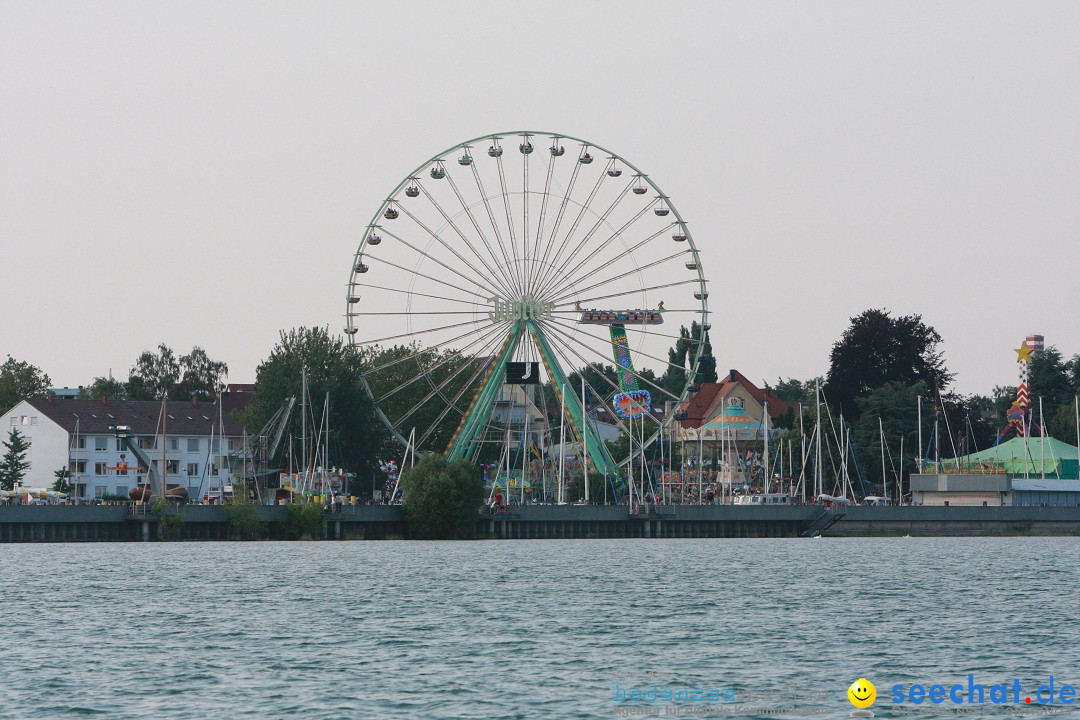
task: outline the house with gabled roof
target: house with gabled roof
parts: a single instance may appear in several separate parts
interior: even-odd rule
[[[210,401],[153,401],[68,399],[54,397],[24,400],[3,415],[0,424],[4,437],[14,428],[30,443],[27,458],[31,465],[22,483],[25,487],[52,488],[57,469],[69,468],[72,499],[87,500],[112,496],[126,496],[132,488],[149,482],[147,472],[127,443],[135,442],[142,455],[153,462],[160,477],[165,477],[167,489],[182,487],[188,490],[190,499],[199,499],[222,491],[242,465],[244,428],[233,416],[233,412],[245,408],[255,396],[251,393],[225,393]],[[127,426],[129,439],[117,437],[116,427]]]

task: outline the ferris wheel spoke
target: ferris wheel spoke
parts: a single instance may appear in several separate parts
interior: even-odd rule
[[[504,286],[509,290],[514,284],[513,278],[508,274],[506,266],[496,257],[495,252],[472,211],[450,173],[446,174],[446,179],[485,247],[493,262],[492,267],[498,270],[501,278],[505,281]],[[501,246],[501,238],[497,238],[503,255],[505,260],[505,252]],[[487,262],[481,258],[482,263]]]
[[[631,256],[634,251],[639,249],[667,232],[671,225],[661,229],[628,248],[624,252],[615,254],[600,266],[593,268],[589,268],[590,261],[594,258],[601,257],[601,252],[624,233],[630,226],[636,222],[650,209],[646,206],[626,223],[611,235],[593,252],[588,255],[582,262],[563,278],[550,283],[550,288],[545,289],[546,294],[556,294],[567,290],[586,276],[597,273],[609,266]]]
[[[662,359],[644,352],[640,349],[632,351],[634,355],[641,356],[658,362],[669,367],[682,370],[687,369],[683,366],[674,364],[667,360]],[[591,346],[569,333],[562,331],[556,330],[556,332],[561,332],[566,338],[584,346],[604,358],[611,360],[608,355]],[[570,326],[560,322],[548,319],[544,321],[553,325],[558,325],[564,328],[577,329],[573,326]],[[677,401],[681,398],[658,386],[654,386]],[[635,372],[636,377],[646,382],[650,382],[643,377],[639,373]],[[701,342],[694,338],[690,338],[696,342],[700,348]]]
[[[530,256],[532,263],[532,271],[530,275],[535,274],[538,268],[537,263],[540,255],[541,245],[551,182],[553,176],[555,155],[549,152],[548,157],[544,188],[541,198],[541,205],[537,224],[535,240],[532,253]],[[534,295],[534,290],[535,278],[534,284],[527,287],[527,294]]]
[[[515,279],[514,287],[519,287],[520,279],[518,275],[516,265],[511,262],[509,256],[506,252],[505,246],[496,220],[481,179],[475,161],[470,167],[479,192],[494,233],[497,244],[506,263]]]
[[[404,415],[393,424],[398,427],[436,395],[447,403],[444,412],[440,414],[440,418],[445,417],[445,413],[452,409],[456,409],[456,402],[472,384],[473,380],[471,379],[462,386],[453,400],[447,402],[441,390],[467,368],[477,364],[465,359],[457,369],[429,392]],[[497,344],[501,336],[497,333],[489,337],[484,350],[492,350]],[[430,425],[429,430],[436,428],[441,419]],[[491,363],[486,362],[479,367],[484,367]],[[425,433],[422,437],[423,441],[429,433]],[[472,377],[476,377],[478,372],[474,372]],[[422,376],[427,377],[426,372]]]
[[[384,229],[384,233],[425,258],[435,263],[464,280],[478,287],[490,296],[495,292],[494,288],[486,285],[454,268],[416,246],[410,243],[402,237]]]
[[[464,264],[479,277],[485,277],[485,273],[478,269],[452,246],[407,209],[404,204],[398,204],[403,212]],[[434,197],[420,182],[416,180],[416,184],[445,220],[466,245],[480,261],[484,262],[475,249]],[[496,281],[501,283],[501,278],[492,276]],[[509,292],[509,287],[502,286],[504,291]]]
[[[563,267],[572,268],[574,260],[588,244],[598,229],[607,222],[610,215],[630,192],[635,183],[632,179],[623,189],[612,203],[603,212],[581,240],[575,244],[574,248],[562,263]],[[548,286],[559,281],[558,275],[549,273],[548,277],[541,285],[537,294],[547,292]],[[616,237],[627,227],[638,220],[648,209],[647,205],[620,230],[615,232]],[[599,247],[594,253],[600,251]],[[606,177],[606,172],[602,177]]]
[[[471,329],[453,338],[429,345],[425,346],[416,345],[415,350],[407,355],[370,369],[367,372],[375,374],[383,370],[409,360],[422,354],[432,351],[470,336],[482,332],[476,329]],[[509,322],[503,322],[497,327],[505,328],[509,326]]]
[[[585,376],[585,371],[593,365],[584,357],[568,345],[560,346],[556,344],[552,344],[553,349],[556,354],[562,357],[563,362],[566,362],[568,367],[573,367],[574,361],[570,359],[567,353],[574,355],[584,365],[579,371],[579,378],[594,395],[601,400],[601,405],[606,405],[609,395],[599,392],[588,380]],[[609,397],[613,397],[615,393],[621,392],[621,388],[602,373],[598,373],[601,378],[615,390]],[[625,425],[613,411],[612,416],[616,423],[622,430],[627,430]],[[582,406],[586,404],[582,397]]]
[[[607,173],[601,172],[597,180],[585,201],[581,203],[577,214],[570,228],[562,239],[556,253],[552,258],[549,265],[542,270],[540,282],[541,287],[546,283],[547,279],[555,270],[561,254],[571,240],[597,193],[607,177]]]
[[[557,302],[555,308],[569,306],[578,303],[593,302],[599,300],[610,299],[645,292],[690,284],[696,284],[703,283],[699,277],[686,280],[645,287],[632,288],[628,290],[605,295],[579,299],[575,301]]]
[[[421,436],[419,444],[423,445],[439,426],[452,409],[460,411],[456,406],[467,391],[475,386],[476,382],[490,370],[495,358],[490,355],[485,362],[479,363],[475,363],[476,369],[474,373],[453,398],[429,427]],[[466,414],[462,412],[463,417]]]
[[[481,349],[486,349],[491,346],[491,339],[500,337],[505,328],[497,327],[485,333],[480,334],[471,342],[462,348],[460,353],[449,354],[433,366],[424,368],[414,377],[396,386],[388,392],[376,399],[376,403],[381,403],[423,378],[429,378],[433,372],[455,360],[463,360],[463,366],[469,364],[469,356],[463,352],[478,343],[484,343]],[[448,380],[453,379],[460,371],[460,367]],[[424,403],[431,398],[425,397],[420,404]],[[395,424],[399,424],[406,418],[402,418]]]
[[[515,270],[520,270],[515,229],[510,204],[510,195],[507,188],[502,155],[499,155],[496,159],[502,199],[509,233],[511,250],[513,254]],[[522,290],[524,287],[524,273],[521,274]]]
[[[538,270],[541,278],[545,275],[551,250],[554,245],[572,194],[582,167],[581,163],[574,163],[572,174],[560,204],[550,233],[543,249],[543,256],[538,264]]]
[[[350,286],[368,288],[420,297],[435,299],[443,301],[465,304],[474,306],[478,303],[474,300],[465,300],[458,298],[454,298],[421,293],[415,291],[355,282]]]
[[[547,326],[549,330],[554,332],[569,340],[576,342],[592,352],[597,354],[606,361],[611,362],[611,357],[568,333],[557,328]],[[676,401],[680,401],[681,398],[643,376],[640,372],[635,371],[634,375],[638,380],[647,384]],[[687,369],[679,366],[668,363],[667,364],[677,369]],[[645,353],[637,352],[634,354],[643,355]],[[621,387],[617,389],[621,392]],[[611,382],[605,378],[609,383]]]
[[[525,289],[527,294],[529,272],[528,257],[529,223],[528,225],[529,185],[529,161],[530,153],[523,153],[523,187],[524,191],[522,195],[523,220],[522,227],[522,264],[523,276],[526,280]],[[528,135],[523,137],[526,143],[530,142]]]
[[[473,320],[428,329],[418,330],[371,340],[354,341],[356,345],[374,345],[386,341],[446,330],[473,325],[481,320],[478,318]]]
[[[681,250],[677,252],[658,260],[653,261],[642,266],[637,266],[630,270],[608,278],[592,285],[577,290],[578,293],[586,292],[612,283],[629,276],[643,272],[686,254],[691,251],[687,250]],[[571,292],[552,299],[556,303],[571,296],[575,293]]]
[[[395,263],[389,260],[374,256],[368,255],[367,259],[375,261],[402,271],[411,277],[413,276],[423,278],[458,291],[463,291],[475,297],[476,293],[472,291],[467,291],[456,285]],[[490,288],[483,288],[486,294],[492,291]]]

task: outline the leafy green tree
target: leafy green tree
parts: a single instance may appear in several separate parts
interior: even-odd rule
[[[30,445],[17,429],[13,428],[9,432],[8,440],[2,443],[5,449],[5,454],[0,460],[0,489],[11,491],[21,483],[31,464],[25,458]]]
[[[937,398],[952,381],[953,375],[947,371],[940,348],[941,338],[937,331],[923,322],[920,315],[893,317],[888,310],[870,309],[851,319],[851,324],[842,337],[832,348],[825,388],[826,397],[835,412],[839,411],[851,421],[862,411],[855,399],[866,397],[874,390],[890,383],[899,383],[905,386],[923,383],[930,397]]]
[[[311,402],[320,409],[324,397],[329,394],[331,463],[355,472],[375,468],[375,460],[386,438],[382,426],[375,416],[373,406],[362,386],[361,377],[363,359],[338,336],[331,336],[327,328],[297,328],[280,334],[279,342],[256,370],[256,399],[239,419],[249,428],[259,428],[266,424],[288,398],[300,396],[302,371],[307,366]],[[298,438],[301,434],[301,417],[297,411],[292,418],[290,432]],[[317,420],[322,412],[314,411]]]
[[[193,347],[190,353],[179,356],[165,344],[159,344],[157,351],[146,351],[139,355],[130,371],[124,394],[128,399],[151,400],[166,397],[173,400],[185,400],[195,395],[207,395],[218,392],[223,389],[228,370],[226,363],[210,359],[204,349],[198,346]],[[91,394],[106,394],[115,388],[111,379],[96,378],[91,387]]]
[[[72,475],[70,469],[66,467],[62,467],[54,472],[55,480],[52,487],[53,491],[64,493],[70,493],[70,479]]]
[[[0,367],[0,412],[6,411],[25,399],[40,398],[45,397],[51,384],[49,376],[37,367],[22,361],[16,361],[9,354],[6,360]]]
[[[689,329],[682,325],[679,330],[679,337],[668,352],[668,364],[658,383],[671,394],[679,395],[685,386],[689,371],[696,359],[698,346],[697,341],[703,331],[701,325],[694,320]],[[702,357],[694,381],[699,384],[705,382],[717,382],[716,360],[712,355],[712,346],[709,332],[705,331],[701,351]]]
[[[102,400],[107,398],[123,400],[128,398],[128,391],[127,384],[111,377],[95,377],[93,381],[88,388],[84,388],[83,395],[93,400]]]
[[[425,454],[416,466],[405,471],[402,476],[404,491],[404,508],[410,531],[414,537],[426,539],[470,539],[475,537],[478,519],[478,511],[484,500],[483,482],[479,468],[461,460],[452,462],[440,454]]]
[[[1038,423],[1039,403],[1041,398],[1043,415],[1047,426],[1046,433],[1063,439],[1073,427],[1073,422],[1059,422],[1059,410],[1064,406],[1071,408],[1075,392],[1070,375],[1070,363],[1064,359],[1060,351],[1054,345],[1032,355],[1029,382],[1035,422]]]

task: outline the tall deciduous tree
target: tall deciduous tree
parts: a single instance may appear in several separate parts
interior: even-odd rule
[[[302,369],[307,366],[310,403],[308,428],[312,429],[321,420],[324,396],[329,393],[330,420],[330,465],[342,465],[348,471],[358,471],[373,467],[386,437],[381,424],[375,416],[373,406],[362,386],[361,379],[363,359],[338,336],[331,336],[327,328],[299,328],[281,332],[279,340],[267,359],[258,366],[256,381],[256,398],[241,419],[250,428],[257,429],[265,424],[289,397],[300,397]],[[295,412],[289,432],[298,439],[301,435],[301,416]]]
[[[9,354],[6,360],[0,367],[0,412],[6,411],[25,399],[38,398],[45,396],[51,383],[49,376],[40,369],[26,362],[14,360]]]
[[[21,483],[31,464],[25,458],[30,445],[17,429],[12,428],[6,441],[2,443],[6,451],[0,461],[0,488],[10,491],[15,489],[15,486]]]
[[[940,349],[941,338],[935,329],[925,324],[919,314],[894,317],[886,310],[870,309],[851,319],[851,324],[842,337],[832,348],[825,390],[828,402],[850,419],[855,419],[861,411],[855,400],[867,396],[874,390],[892,382],[907,386],[923,382],[930,397],[936,397],[946,389],[954,376],[947,371]]]

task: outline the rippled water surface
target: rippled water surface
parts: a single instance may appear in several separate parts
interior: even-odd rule
[[[85,716],[167,718],[610,718],[628,706],[612,702],[613,686],[692,686],[769,691],[790,689],[828,691],[827,717],[847,717],[846,687],[862,675],[878,684],[877,717],[895,716],[882,701],[892,683],[960,683],[971,673],[987,685],[1017,678],[1033,688],[1050,678],[1080,686],[1080,540],[1068,538],[569,541],[87,544],[0,545],[0,718]]]

